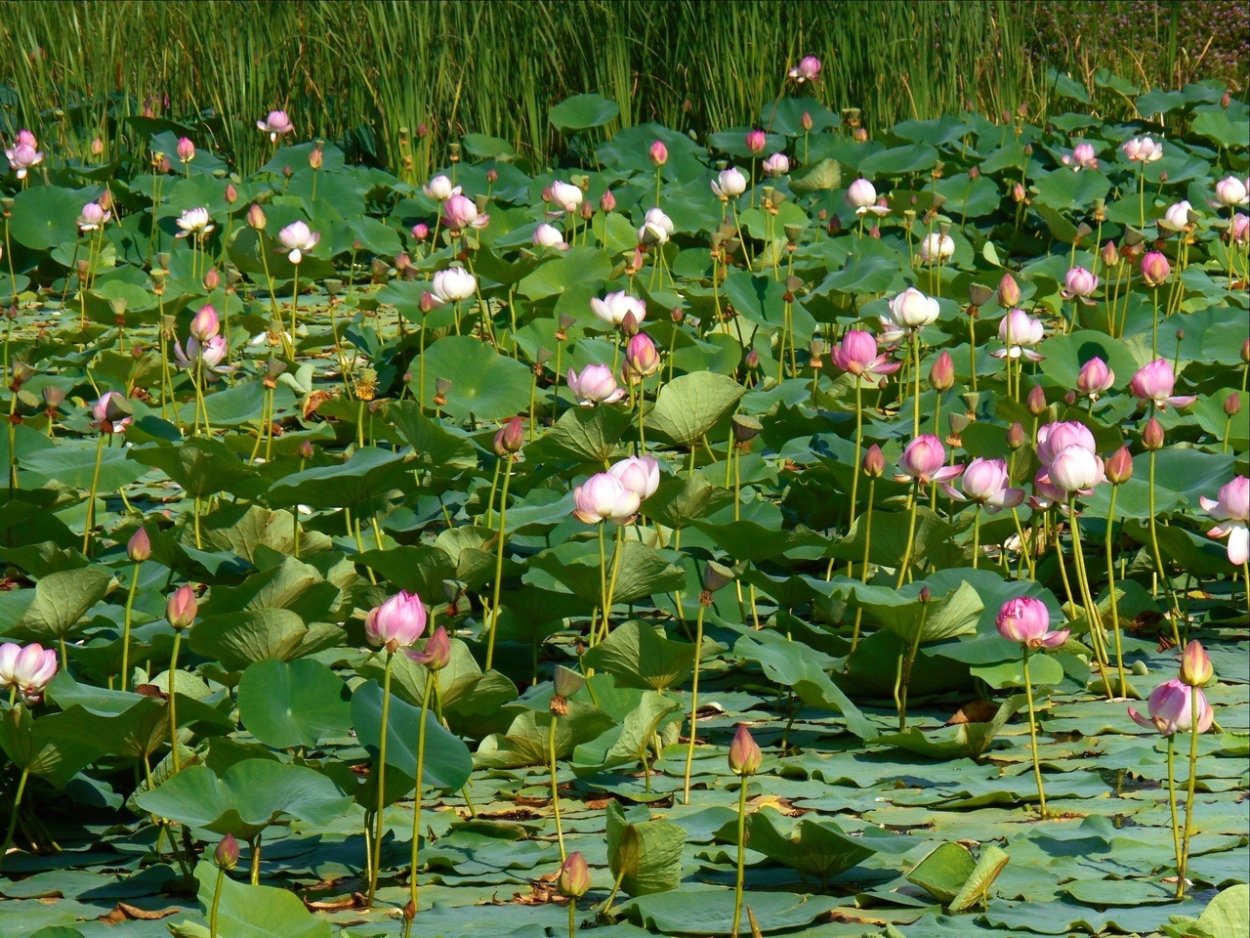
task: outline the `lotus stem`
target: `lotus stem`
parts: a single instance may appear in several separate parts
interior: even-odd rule
[[[295,265],[292,291],[292,305],[290,327],[290,337],[292,352],[294,351],[296,336],[298,304],[298,276],[299,266]]]
[[[712,598],[708,595],[709,602],[704,602],[701,595],[696,621],[695,652],[691,696],[690,726],[685,765],[683,787],[683,803],[689,806],[690,798],[692,766],[697,735],[696,727],[697,723],[698,696],[705,611]]]
[[[260,865],[262,853],[262,835],[258,832],[255,837],[251,840],[250,875],[250,884],[258,887],[260,878]]]
[[[920,407],[921,387],[919,339],[917,330],[913,330],[911,334],[911,347],[914,371],[913,439],[920,435]]]
[[[899,573],[896,585],[896,589],[901,587],[906,580],[908,574],[914,548],[917,512],[919,496],[919,483],[913,483],[910,505],[910,512],[908,534],[904,554],[899,569]]]
[[[1046,804],[1043,781],[1038,751],[1035,706],[1029,668],[1029,658],[1030,652],[1026,643],[1023,652],[1023,671],[1029,722],[1030,742],[1034,773],[1039,797],[1039,809],[1041,818],[1045,819],[1048,815]]]
[[[419,882],[418,877],[420,837],[420,820],[422,809],[424,758],[425,754],[427,717],[431,695],[437,679],[437,672],[427,669],[425,673],[425,685],[423,690],[420,720],[418,730],[416,771],[411,848],[409,894],[414,915],[418,909]],[[380,866],[380,848],[378,856]]]
[[[556,747],[556,737],[558,722],[558,715],[552,711],[550,725],[548,733],[548,756],[551,776],[550,781],[553,813],[557,838],[562,864],[567,860],[567,856],[563,833],[559,804]]]
[[[388,646],[386,650],[386,658],[383,682],[379,750],[375,771],[377,792],[375,814],[375,831],[373,839],[372,859],[369,868],[369,882],[366,905],[371,907],[375,897],[380,871],[386,795],[385,782],[390,702],[390,692],[394,651]]]
[[[218,932],[218,920],[221,897],[225,876],[225,871],[224,867],[219,866],[213,900],[210,909],[209,924],[210,938],[217,938]]]
[[[868,496],[864,517],[865,523],[865,532],[864,547],[861,566],[861,582],[868,583],[869,560],[871,541],[871,531],[876,477],[870,477]],[[863,609],[857,606],[849,655],[853,654],[857,647],[860,635]]]
[[[739,932],[744,895],[745,863],[746,835],[745,829],[746,813],[746,806],[749,783],[748,776],[740,776],[737,825],[737,853],[735,895],[735,901],[730,935],[736,937]]]
[[[98,437],[93,470],[88,497],[82,551],[85,556],[89,556],[92,534],[95,522],[95,500],[98,489],[101,469],[103,451],[107,438],[105,433],[101,432]],[[11,474],[11,479],[16,474],[15,468]],[[16,392],[13,399],[16,400]],[[13,458],[11,449],[11,459]]]
[[[1193,817],[1195,805],[1196,775],[1198,756],[1199,718],[1199,687],[1190,686],[1190,712],[1191,716],[1189,762],[1189,768],[1185,812],[1185,821],[1180,844],[1180,862],[1178,867],[1177,900],[1184,899],[1187,882],[1187,872],[1191,839],[1193,834]]]
[[[1079,522],[1074,495],[1070,494],[1068,499],[1070,528],[1072,535],[1078,585],[1085,610],[1096,660],[1106,695],[1109,700],[1114,696],[1106,670],[1107,661],[1105,636],[1099,613],[1093,599],[1084,562],[1083,551],[1079,528]]]
[[[510,456],[504,459],[504,469],[499,511],[499,526],[491,611],[491,626],[488,641],[485,670],[491,670],[493,662],[493,655],[499,623],[502,573],[505,549],[507,499],[512,467],[512,460]]]
[[[914,638],[905,653],[900,653],[894,691],[894,697],[898,714],[900,732],[906,729],[907,702],[911,673],[922,637],[929,604],[922,600],[920,618]]]
[[[1123,659],[1122,638],[1119,617],[1114,568],[1113,545],[1113,536],[1116,500],[1119,485],[1112,485],[1111,490],[1104,544],[1104,550],[1107,569],[1108,586],[1116,660],[1117,671],[1120,687],[1120,697],[1127,697],[1127,682]]]
[[[129,677],[129,662],[131,631],[133,612],[133,606],[137,591],[141,563],[137,562],[133,564],[131,581],[124,610],[122,658],[120,680],[120,691],[126,691]]]
[[[1166,570],[1161,557],[1157,533],[1156,495],[1155,482],[1157,449],[1149,451],[1148,476],[1148,496],[1149,530],[1156,579],[1152,589],[1152,597],[1157,597],[1159,584],[1161,583],[1172,607],[1171,625],[1173,644],[1180,647],[1179,626],[1180,611],[1171,587],[1167,580]]]
[[[29,766],[22,770],[10,812],[10,816],[2,848],[0,848],[0,867],[2,867],[5,858],[12,843],[18,820],[18,814],[29,774]]]
[[[1181,837],[1176,794],[1174,763],[1175,757],[1175,734],[1169,734],[1167,738],[1167,780],[1170,812],[1174,845],[1175,862],[1178,873],[1178,892],[1180,882],[1182,878],[1181,869],[1183,859]]]
[[[169,724],[171,751],[173,770],[175,775],[181,771],[181,764],[177,738],[176,695],[175,679],[183,629],[177,628],[175,632],[167,681]]]
[[[972,565],[973,569],[978,569],[980,550],[980,541],[981,509],[979,503],[974,506],[974,514],[972,556]]]

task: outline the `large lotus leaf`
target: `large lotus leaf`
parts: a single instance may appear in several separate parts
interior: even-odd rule
[[[651,934],[670,936],[730,936],[735,899],[734,889],[686,882],[678,889],[668,892],[638,897],[620,905],[620,912]],[[820,934],[825,929],[839,927],[830,920],[842,902],[831,896],[810,895],[787,890],[771,891],[757,889],[747,891],[745,904],[759,925],[761,935]],[[739,935],[748,935],[751,924],[743,911]],[[908,910],[911,915],[901,921],[912,921],[919,910]],[[879,908],[855,915],[881,914]],[[861,934],[862,928],[857,928],[851,934]]]
[[[566,411],[551,429],[527,449],[527,458],[547,459],[551,458],[574,459],[584,462],[600,464],[611,459],[620,449],[624,432],[632,422],[632,413],[624,407],[600,406],[592,408],[574,407]]]
[[[1166,447],[1154,454],[1156,462],[1154,509],[1157,514],[1171,513],[1179,507],[1199,508],[1198,496],[1204,494],[1211,498],[1216,497],[1219,488],[1233,477],[1234,456],[1230,453],[1210,453],[1194,448]],[[1151,454],[1141,453],[1134,457],[1132,478],[1118,487],[1116,509],[1118,515],[1134,519],[1148,519],[1151,515],[1149,473]],[[1105,517],[1109,507],[1110,486],[1099,486],[1083,504],[1094,514]]]
[[[751,814],[747,822],[747,838],[750,849],[761,852],[771,859],[825,881],[853,867],[876,851],[869,839],[849,837],[834,821],[805,819],[790,827],[776,810],[765,808]],[[736,820],[720,828],[718,838],[737,844]]]
[[[633,819],[634,814],[627,816],[616,801],[611,801],[607,808],[607,847],[609,868],[615,881],[619,879],[622,890],[633,897],[677,889],[681,881],[681,861],[686,835],[682,827],[667,820]],[[639,812],[645,816],[645,808]]]
[[[1103,333],[1090,330],[1079,330],[1067,335],[1055,335],[1046,340],[1042,346],[1045,358],[1040,364],[1042,372],[1060,388],[1070,389],[1075,387],[1082,366],[1094,357],[1100,357],[1115,373],[1118,381],[1127,382],[1142,364],[1126,344]]]
[[[302,659],[291,662],[268,660],[253,663],[243,673],[237,690],[240,719],[251,734],[265,744],[278,749],[316,746],[322,739],[346,735],[350,728],[350,707],[343,682],[326,666],[314,660]]]
[[[12,214],[8,224],[13,240],[31,249],[45,251],[78,237],[77,219],[85,202],[91,198],[81,192],[50,186],[37,186],[23,189],[13,199]]]
[[[480,767],[507,768],[548,764],[552,717],[549,713],[524,710],[515,717],[505,733],[492,734],[483,740],[473,755],[474,764]],[[555,732],[555,751],[558,759],[568,757],[579,744],[592,740],[616,725],[617,720],[593,706],[573,698],[569,703],[568,713],[558,719]]]
[[[220,875],[217,867],[205,859],[195,867],[199,901],[204,910],[215,909],[219,934],[233,938],[331,938],[332,930],[330,922],[311,913],[298,895],[287,889],[261,885],[248,885]],[[184,925],[174,926],[175,932],[184,938],[191,938]],[[208,929],[202,929],[203,935],[208,936]]]
[[[682,717],[677,712],[680,706],[679,701],[653,691],[646,691],[640,697],[637,705],[625,715],[619,726],[590,742],[577,747],[573,755],[573,760],[579,774],[587,770],[597,771],[624,764],[634,764],[646,760],[648,752],[664,724]]]
[[[682,589],[685,582],[685,572],[674,562],[678,557],[673,551],[662,551],[637,541],[627,540],[607,549],[607,564],[618,568],[613,604],[634,602],[649,596]],[[569,541],[531,557],[530,564],[549,574],[557,581],[589,603],[597,604],[602,601],[599,558],[596,550],[579,541]]]
[[[665,480],[643,506],[644,513],[663,524],[676,529],[713,514],[732,501],[732,492],[718,485],[714,485],[701,475],[695,475]]]
[[[581,94],[566,99],[552,107],[549,112],[549,120],[554,127],[563,132],[580,131],[608,124],[619,116],[620,108],[616,103],[598,94]]]
[[[291,556],[284,556],[278,564],[253,573],[237,586],[219,586],[214,589],[211,605],[205,611],[215,617],[231,612],[244,612],[268,609],[284,609],[294,612],[306,621],[335,621],[340,589],[326,580],[318,569]]]
[[[197,654],[216,659],[227,669],[242,671],[254,662],[270,659],[291,660],[340,642],[343,634],[337,625],[321,625],[310,629],[299,615],[287,609],[275,608],[263,608],[203,617],[190,632],[190,646]]]
[[[427,599],[440,595],[443,582],[456,577],[456,566],[443,550],[432,546],[399,545],[382,550],[371,550],[355,556],[356,562],[364,564],[383,576],[398,589],[417,594]]]
[[[129,457],[144,465],[159,468],[191,496],[202,498],[224,490],[240,494],[256,486],[256,480],[234,453],[222,442],[202,437],[196,437],[182,441],[179,445],[155,444],[129,449]]]
[[[745,392],[745,388],[729,376],[707,372],[698,372],[676,377],[661,388],[654,407],[648,416],[648,427],[674,443],[683,446],[693,445],[732,411]]]
[[[80,707],[73,706],[62,712],[50,714],[33,719],[30,710],[23,705],[16,705],[0,713],[0,747],[15,766],[45,780],[57,788],[63,788],[69,780],[108,748],[95,731],[98,727]]]
[[[1074,173],[1065,166],[1039,176],[1034,183],[1038,203],[1062,212],[1071,212],[1083,206],[1092,205],[1095,200],[1105,197],[1110,189],[1110,181],[1096,170],[1085,170]]]
[[[50,574],[36,582],[34,601],[26,610],[17,626],[18,630],[46,643],[49,639],[62,638],[71,633],[86,613],[107,594],[113,577],[107,572],[99,567],[82,567]]]
[[[898,590],[890,588],[849,582],[848,604],[864,609],[867,616],[907,640],[912,640],[919,629],[921,641],[936,641],[974,632],[985,607],[977,591],[970,583],[962,582],[954,589],[939,596],[931,596],[923,611],[919,595],[925,584],[919,582],[910,584]]]
[[[931,169],[937,162],[938,153],[934,147],[921,143],[917,143],[879,151],[865,158],[859,165],[859,173],[869,179],[876,177],[901,175],[920,172]]]
[[[388,406],[385,413],[406,442],[412,447],[417,460],[435,474],[443,474],[476,467],[478,458],[477,451],[472,442],[461,432],[445,426],[423,415],[415,402],[401,401]]]
[[[514,359],[498,354],[491,347],[472,337],[452,335],[439,340],[428,347],[424,356],[424,399],[428,407],[436,396],[436,383],[442,380],[451,381],[444,395],[446,403],[438,406],[441,411],[459,420],[493,421],[509,417],[527,410],[533,375],[529,368]],[[418,372],[417,362],[410,369],[415,376]]]
[[[425,785],[454,791],[464,785],[472,771],[472,757],[462,741],[442,727],[432,709],[425,714],[425,747],[422,773]],[[390,701],[387,728],[387,762],[411,779],[417,777],[418,728],[421,724],[422,710],[392,693]],[[355,689],[351,703],[351,718],[360,742],[376,752],[380,746],[383,693],[377,682],[371,680]]]
[[[964,722],[946,726],[933,730],[912,726],[903,731],[881,735],[874,742],[879,745],[891,746],[939,760],[958,758],[979,758],[988,748],[998,733],[1015,712],[1026,704],[1025,695],[1015,694],[1000,705],[988,722]]]
[[[613,264],[605,252],[599,249],[586,247],[576,247],[544,262],[520,280],[517,289],[520,295],[535,301],[554,296],[572,295],[579,298],[579,310],[570,312],[575,315],[580,311],[586,322],[597,322],[590,311],[588,303],[592,291],[611,276]]]
[[[230,833],[248,841],[284,815],[299,819],[315,827],[328,824],[341,816],[351,802],[329,777],[305,766],[287,764],[266,759],[246,759],[230,766],[221,777],[205,765],[189,766],[154,789],[137,792],[134,800],[139,807],[158,816],[221,834]]]
[[[51,482],[85,491],[89,489],[96,470],[96,446],[94,442],[89,443],[72,440],[63,440],[54,445],[19,454],[18,460],[21,468]],[[147,468],[130,461],[125,448],[105,448],[100,455],[100,465],[97,487],[98,492],[112,492],[136,481],[147,472]],[[36,483],[32,478],[27,484]]]
[[[988,901],[989,891],[1009,859],[1008,855],[992,844],[984,845],[979,859],[974,859],[970,851],[963,844],[947,842],[938,846],[923,859],[905,876],[909,881],[923,888],[942,902],[952,913],[983,905]]]
[[[585,652],[584,665],[613,675],[618,686],[654,690],[660,690],[682,684],[692,671],[695,654],[695,645],[671,641],[659,634],[653,626],[636,621],[630,621],[614,627],[607,639]]]
[[[308,469],[291,475],[273,484],[268,493],[268,499],[273,505],[287,506],[303,504],[322,509],[346,507],[356,509],[382,502],[391,491],[405,487],[410,480],[406,458],[397,454],[371,446],[355,450],[343,463]]]

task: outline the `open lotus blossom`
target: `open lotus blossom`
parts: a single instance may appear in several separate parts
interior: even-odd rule
[[[1175,232],[1184,230],[1196,220],[1197,214],[1188,200],[1183,200],[1169,206],[1165,211],[1164,217],[1159,221],[1160,227]]]
[[[293,264],[299,264],[305,253],[310,251],[318,244],[321,237],[319,233],[312,232],[307,224],[300,219],[286,226],[279,231],[278,239],[282,246],[288,250],[288,260]]]
[[[4,149],[5,155],[18,180],[22,180],[27,176],[29,169],[41,163],[45,155],[37,147],[37,140],[29,130],[23,129],[16,134],[13,147]]]
[[[455,195],[461,194],[461,187],[453,185],[452,181],[446,175],[440,174],[431,178],[422,188],[425,195],[436,201],[443,202]]]
[[[77,220],[79,230],[84,233],[97,230],[103,227],[111,217],[111,212],[102,207],[98,202],[92,201],[84,205]]]
[[[609,472],[602,472],[591,476],[581,485],[574,488],[574,516],[585,523],[593,525],[607,520],[620,525],[627,524],[637,513],[642,499],[637,493],[626,488],[619,478]]]
[[[119,392],[107,391],[91,406],[92,426],[102,433],[123,433],[133,420],[133,416],[128,400]]]
[[[175,222],[180,231],[174,236],[180,238],[191,236],[202,238],[215,229],[208,208],[198,207],[183,211]]]
[[[1023,502],[1025,492],[1021,489],[1012,487],[1007,464],[1003,458],[988,459],[977,457],[968,464],[960,480],[961,491],[956,489],[948,482],[943,484],[943,491],[956,501],[971,501],[983,506],[991,513],[1007,508],[1014,508]]]
[[[15,689],[29,704],[37,704],[42,698],[44,690],[57,672],[58,660],[54,648],[44,648],[37,643],[22,645],[9,642],[0,645],[0,691]]]
[[[571,368],[567,375],[567,383],[580,406],[588,407],[603,403],[615,403],[625,396],[626,390],[619,387],[611,369],[605,365],[596,363],[585,366],[579,374]]]
[[[888,343],[893,343],[907,333],[918,330],[936,321],[940,314],[940,305],[935,298],[929,297],[914,287],[909,287],[889,302],[890,315],[881,317],[882,330],[881,337]]]
[[[1051,482],[1048,473],[1047,467],[1043,466],[1036,473],[1033,482],[1033,494],[1029,496],[1029,504],[1034,510],[1043,511],[1055,505],[1066,505],[1067,492]]]
[[[667,242],[675,231],[675,227],[671,218],[657,207],[647,211],[644,217],[644,222],[638,231],[638,238],[642,244],[657,244],[661,245]]]
[[[1077,381],[1077,389],[1083,395],[1095,400],[1114,385],[1115,379],[1115,373],[1101,357],[1095,356],[1082,365]]]
[[[441,303],[456,302],[470,298],[475,294],[477,287],[476,278],[467,269],[460,267],[453,267],[435,273],[432,279],[432,295],[437,302]]]
[[[790,162],[788,157],[783,153],[778,152],[771,155],[762,162],[761,168],[766,176],[773,177],[781,176],[790,171]]]
[[[370,611],[365,618],[365,631],[367,640],[374,646],[385,646],[393,641],[397,647],[411,647],[423,634],[427,624],[427,611],[418,594],[401,591]]]
[[[570,246],[565,242],[562,232],[551,224],[543,223],[535,228],[532,237],[532,242],[535,247],[565,250]]]
[[[269,134],[271,142],[276,143],[279,137],[295,132],[294,127],[286,112],[282,110],[272,110],[263,121],[257,121],[256,125],[258,129]]]
[[[1070,633],[1069,629],[1050,631],[1050,613],[1045,603],[1034,597],[1024,596],[1010,599],[1003,603],[996,618],[996,626],[1000,635],[1008,640],[1021,643],[1032,649],[1058,647],[1066,641]]]
[[[878,354],[877,340],[871,333],[864,330],[848,330],[831,351],[831,360],[834,366],[841,370],[864,378],[875,383],[883,377],[895,372],[901,367],[900,363],[891,362],[887,353]]]
[[[1177,679],[1171,679],[1156,687],[1149,696],[1147,703],[1147,714],[1143,715],[1131,706],[1127,708],[1129,716],[1141,726],[1155,729],[1164,736],[1172,736],[1178,732],[1189,733],[1193,727],[1193,697],[1197,697],[1197,731],[1204,734],[1213,723],[1214,713],[1201,690],[1193,689]]]
[[[196,370],[197,366],[205,373],[214,374],[223,374],[231,370],[221,365],[227,356],[228,348],[225,336],[217,335],[201,340],[192,335],[186,340],[185,347],[175,343],[173,347],[174,356],[180,366],[190,371]]]
[[[1231,175],[1218,181],[1215,185],[1215,192],[1218,204],[1227,207],[1250,204],[1250,179],[1241,179]]]
[[[1221,523],[1207,531],[1210,537],[1228,538],[1227,553],[1229,561],[1236,565],[1242,565],[1250,561],[1250,486],[1250,477],[1238,476],[1221,488],[1216,501],[1200,495],[1200,503],[1212,518]]]
[[[474,200],[457,192],[448,197],[444,203],[443,210],[443,224],[452,231],[461,231],[468,228],[481,229],[489,223],[489,215],[480,213]]]
[[[615,291],[605,295],[602,299],[596,297],[590,300],[591,311],[599,319],[609,325],[619,327],[628,315],[632,315],[635,325],[641,324],[646,319],[646,307],[643,301],[622,291]]]
[[[1130,382],[1129,389],[1132,394],[1141,400],[1151,402],[1161,409],[1171,406],[1182,408],[1196,401],[1196,396],[1172,395],[1176,379],[1171,364],[1168,360],[1160,358],[1152,361],[1141,367]]]
[[[584,193],[580,187],[560,180],[552,181],[549,189],[552,202],[565,212],[570,213],[577,211],[583,201]]]
[[[952,257],[955,251],[955,242],[949,235],[938,232],[932,232],[921,241],[919,249],[919,256],[925,263],[940,263]]]
[[[744,174],[735,167],[731,167],[718,173],[717,177],[711,183],[711,188],[714,194],[722,200],[736,197],[742,194],[747,189],[747,180]]]
[[[617,462],[610,467],[609,472],[619,480],[626,489],[638,495],[641,500],[645,500],[655,493],[660,482],[659,463],[654,457],[648,455],[640,457],[632,456]]]
[[[959,476],[965,470],[962,465],[945,465],[946,457],[945,447],[939,438],[930,434],[922,434],[910,442],[905,448],[899,462],[901,473],[895,476],[896,481],[905,482],[914,481],[923,487],[935,482],[946,482]]]
[[[1085,141],[1081,141],[1075,145],[1072,153],[1063,155],[1061,159],[1063,165],[1070,167],[1074,172],[1083,169],[1098,169],[1098,162],[1093,145]]]
[[[1041,321],[1029,316],[1023,309],[1012,309],[1000,322],[999,337],[1006,347],[992,352],[993,357],[1017,359],[1023,357],[1031,361],[1042,361],[1044,356],[1032,349],[1044,339],[1044,326]]]
[[[806,81],[814,81],[818,80],[822,66],[821,60],[814,56],[804,56],[796,66],[788,71],[788,77],[800,84]]]
[[[1122,145],[1122,150],[1129,162],[1154,162],[1162,158],[1163,152],[1162,143],[1155,141],[1150,136],[1144,136],[1139,138],[1133,138]]]
[[[1071,445],[1060,450],[1045,469],[1048,482],[1067,496],[1072,495],[1089,496],[1096,486],[1106,480],[1103,463],[1100,457],[1079,445]]]
[[[1068,270],[1065,277],[1061,295],[1066,301],[1076,299],[1087,305],[1092,305],[1092,301],[1088,298],[1096,291],[1099,284],[1099,278],[1086,268],[1077,266]]]
[[[889,210],[888,206],[878,204],[878,196],[875,188],[869,180],[861,178],[851,183],[845,197],[848,204],[854,208],[857,216],[870,213],[880,216],[888,214]]]
[[[1037,435],[1037,453],[1039,461],[1044,468],[1049,466],[1059,452],[1069,446],[1079,446],[1095,454],[1097,447],[1092,432],[1083,424],[1077,421],[1065,421],[1048,423],[1038,428]]]

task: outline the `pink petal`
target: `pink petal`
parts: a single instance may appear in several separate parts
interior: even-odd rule
[[[931,475],[931,481],[936,482],[942,482],[956,478],[963,473],[964,465],[942,467]]]

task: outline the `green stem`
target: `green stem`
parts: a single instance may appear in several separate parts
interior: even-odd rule
[[[563,834],[559,803],[556,749],[556,737],[558,721],[557,716],[553,711],[548,736],[548,754],[551,776],[551,793],[553,813],[559,849],[562,863],[566,860],[567,856]]]
[[[297,316],[298,304],[298,272],[299,268],[296,264],[294,273],[293,284],[292,307],[291,313],[290,338],[292,350],[294,350],[296,339]]]
[[[1180,878],[1180,870],[1183,858],[1182,853],[1181,835],[1178,817],[1174,768],[1175,754],[1175,734],[1169,734],[1167,738],[1167,777],[1169,804],[1174,844],[1175,861],[1178,874],[1178,889]]]
[[[853,527],[857,516],[857,503],[859,479],[862,469],[863,420],[862,401],[862,391],[860,377],[855,375],[855,395],[856,417],[854,460],[852,467],[852,481],[851,498],[849,508],[849,527]]]
[[[262,851],[262,836],[259,832],[251,842],[250,875],[250,884],[258,887],[260,879],[260,867]]]
[[[507,500],[509,484],[512,471],[512,457],[505,457],[504,478],[500,500],[498,538],[491,612],[491,626],[488,642],[485,669],[489,671],[492,667],[494,647],[499,625],[501,581],[505,547]]]
[[[920,402],[921,392],[920,359],[918,330],[913,330],[911,336],[911,344],[914,372],[914,402],[913,425],[913,440],[920,435]]]
[[[1161,556],[1157,534],[1156,491],[1155,485],[1156,463],[1156,450],[1151,450],[1149,455],[1148,490],[1149,531],[1157,581],[1151,596],[1157,596],[1157,585],[1161,583],[1172,607],[1171,625],[1173,642],[1178,648],[1181,644],[1178,629],[1179,609],[1170,586],[1167,581],[1166,571]]]
[[[92,533],[95,521],[95,501],[100,477],[103,449],[108,436],[102,431],[98,437],[94,464],[87,505],[82,551],[85,556],[89,556]]]
[[[1119,485],[1112,485],[1111,490],[1104,544],[1104,551],[1107,568],[1108,587],[1116,658],[1116,663],[1121,697],[1127,697],[1127,683],[1123,660],[1122,637],[1118,613],[1118,601],[1115,582],[1113,548],[1113,536],[1116,500]]]
[[[697,733],[696,727],[698,702],[699,681],[703,640],[703,629],[706,606],[701,599],[696,620],[696,632],[691,697],[690,726],[685,765],[683,788],[683,803],[689,806],[690,800],[691,776]]]
[[[22,770],[10,813],[10,817],[3,844],[0,848],[0,867],[2,867],[5,858],[12,843],[18,820],[18,813],[29,774],[29,767]]]
[[[869,481],[869,490],[865,513],[865,536],[861,567],[861,581],[867,583],[869,575],[869,560],[871,541],[871,531],[876,480],[873,476]],[[857,648],[862,620],[862,608],[857,606],[850,649],[852,655]]]
[[[1068,499],[1070,528],[1072,535],[1074,555],[1078,584],[1086,614],[1086,618],[1095,654],[1095,658],[1106,695],[1109,700],[1114,696],[1106,670],[1107,660],[1105,634],[1098,611],[1093,599],[1085,566],[1079,524],[1074,495],[1070,494]]]
[[[437,673],[427,669],[425,673],[425,686],[423,691],[420,721],[418,732],[416,772],[411,848],[409,894],[414,913],[418,908],[419,885],[418,880],[420,833],[420,818],[422,809],[423,773],[426,738],[426,726],[429,703],[433,687],[437,680]]]
[[[896,589],[901,587],[905,581],[908,573],[914,547],[917,511],[919,496],[919,483],[914,483],[911,497],[908,533],[904,554],[900,564],[898,578],[896,584]]]
[[[379,753],[375,768],[376,784],[375,830],[373,840],[373,855],[369,873],[369,885],[367,897],[367,905],[372,906],[376,892],[380,872],[386,795],[385,782],[392,669],[394,652],[388,647],[386,653],[387,657],[384,672],[380,730]]]
[[[218,932],[218,923],[219,909],[225,875],[225,869],[219,866],[213,900],[210,911],[209,922],[210,938],[217,938]]]
[[[1193,819],[1195,799],[1196,773],[1198,756],[1199,718],[1198,700],[1199,690],[1197,686],[1190,686],[1190,712],[1191,716],[1189,766],[1184,826],[1182,835],[1180,853],[1181,859],[1178,870],[1177,901],[1184,898],[1187,882],[1187,873],[1190,844],[1193,832]]]
[[[973,550],[972,565],[973,569],[978,569],[980,550],[980,537],[981,515],[980,503],[974,505],[973,546]]]
[[[1040,815],[1043,819],[1047,817],[1047,813],[1043,781],[1038,751],[1036,721],[1034,700],[1029,668],[1029,648],[1025,644],[1023,654],[1023,671],[1029,719],[1030,743],[1035,778],[1038,790],[1040,807]]]
[[[177,734],[175,679],[183,629],[178,628],[175,633],[167,681],[170,739],[173,771],[176,775],[181,769],[180,755],[178,747]]]
[[[928,603],[922,603],[920,620],[914,637],[904,656],[900,653],[899,668],[896,674],[895,693],[895,699],[898,712],[900,732],[906,729],[907,701],[911,674],[922,636],[928,609]]]
[[[123,641],[122,658],[120,680],[120,690],[126,691],[129,674],[129,663],[130,641],[133,611],[133,606],[136,595],[141,564],[137,562],[133,564],[132,577],[124,610]]]
[[[744,775],[740,780],[738,807],[737,830],[738,850],[737,855],[735,900],[732,924],[730,934],[736,937],[739,933],[744,895],[746,836],[745,829],[747,792],[749,783],[747,779]]]

